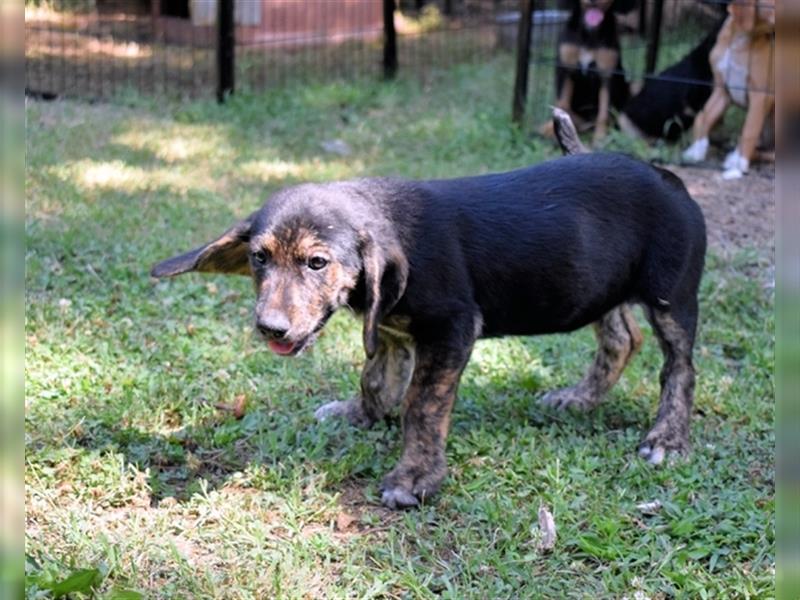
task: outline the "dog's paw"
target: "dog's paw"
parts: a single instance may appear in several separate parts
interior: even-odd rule
[[[436,494],[439,490],[446,473],[443,457],[434,462],[438,465],[426,471],[420,466],[407,466],[399,465],[384,477],[380,487],[382,503],[390,509],[401,509],[415,507],[425,502]]]
[[[325,404],[316,409],[314,416],[318,422],[322,422],[332,418],[344,418],[352,425],[364,428],[368,428],[372,425],[372,421],[365,413],[358,399],[344,401],[333,401]]]
[[[662,464],[666,458],[669,465],[683,459],[688,455],[690,447],[687,433],[683,430],[664,427],[656,425],[639,445],[639,455],[649,463],[656,466]]]
[[[688,162],[700,162],[706,159],[709,146],[709,141],[707,137],[705,137],[694,141],[682,154],[683,159]]]
[[[419,505],[419,501],[415,495],[404,489],[399,487],[382,490],[381,499],[382,504],[388,508],[395,510],[400,509],[412,508]]]
[[[546,406],[560,410],[572,409],[582,411],[587,411],[596,407],[602,400],[598,395],[593,393],[585,387],[580,385],[576,385],[568,387],[550,391],[543,396],[540,403]]]

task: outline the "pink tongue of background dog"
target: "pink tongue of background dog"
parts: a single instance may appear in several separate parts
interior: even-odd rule
[[[294,343],[272,341],[268,341],[268,345],[271,350],[277,354],[282,355],[290,354],[294,348]]]
[[[591,28],[594,28],[598,26],[602,23],[604,17],[604,13],[600,10],[596,8],[592,8],[585,11],[584,16],[584,20],[586,25]]]

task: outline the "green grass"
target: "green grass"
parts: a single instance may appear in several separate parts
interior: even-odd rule
[[[193,275],[157,284],[147,276],[151,263],[213,237],[280,187],[299,181],[393,174],[414,177],[454,176],[529,165],[552,155],[554,150],[508,125],[511,58],[480,66],[454,68],[427,80],[296,87],[265,95],[236,97],[223,107],[204,102],[159,105],[139,99],[132,106],[29,103],[27,158],[26,470],[28,595],[36,598],[77,569],[90,569],[101,598],[125,588],[164,598],[370,598],[768,598],[774,596],[773,296],[751,272],[763,257],[751,251],[730,260],[710,258],[702,289],[702,319],[696,356],[698,375],[691,461],[654,470],[635,457],[637,441],[655,415],[660,355],[648,329],[646,345],[604,405],[589,415],[561,414],[541,408],[535,400],[544,390],[575,381],[590,360],[594,343],[588,330],[573,335],[480,341],[462,382],[447,451],[451,471],[440,497],[420,510],[396,514],[380,508],[377,482],[398,457],[400,434],[396,421],[364,432],[338,423],[315,424],[312,412],[320,403],[354,394],[363,357],[359,325],[349,314],[337,314],[312,352],[294,361],[274,357],[250,335],[251,288],[245,279]],[[559,534],[556,547],[548,554],[537,550],[537,511],[541,503],[551,508]],[[249,406],[241,421],[214,406],[243,395]],[[354,150],[347,158],[324,153],[319,143],[338,137]],[[642,515],[635,505],[658,499],[664,506],[655,516]]]

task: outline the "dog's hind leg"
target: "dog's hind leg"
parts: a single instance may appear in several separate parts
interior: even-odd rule
[[[661,390],[659,407],[654,425],[639,446],[639,454],[653,464],[660,464],[668,453],[685,454],[689,449],[689,423],[693,400],[695,380],[695,373],[692,360],[692,354],[697,316],[697,303],[695,299],[685,311],[666,311],[650,307],[645,310],[661,346],[664,357],[664,363],[660,375]]]
[[[396,406],[400,404],[410,383],[415,363],[415,350],[411,336],[405,332],[379,325],[379,344],[375,355],[364,364],[360,382],[361,394],[356,398],[345,401],[333,401],[318,408],[314,416],[321,421],[331,417],[344,417],[353,425],[368,427],[384,417]]]
[[[573,408],[581,410],[592,409],[602,401],[604,396],[619,379],[625,367],[641,346],[643,339],[641,332],[629,307],[623,304],[605,314],[594,326],[598,347],[593,363],[580,382],[576,385],[549,392],[542,399],[543,404],[560,409]]]

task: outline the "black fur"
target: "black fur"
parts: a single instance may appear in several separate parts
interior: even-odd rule
[[[477,338],[567,332],[601,321],[600,340],[606,347],[594,378],[609,387],[641,340],[624,325],[630,320],[625,303],[643,303],[667,354],[663,375],[662,410],[639,452],[656,464],[667,451],[686,451],[694,375],[690,359],[697,319],[697,295],[706,246],[704,216],[679,179],[671,173],[619,154],[579,154],[510,172],[445,180],[368,179],[330,184],[308,184],[282,190],[256,212],[208,244],[154,266],[153,276],[170,276],[193,270],[251,274],[256,287],[256,328],[268,328],[267,340],[280,354],[296,354],[306,347],[336,309],[346,305],[364,317],[364,345],[368,359],[362,377],[361,396],[354,401],[329,403],[316,412],[319,418],[340,414],[355,423],[370,425],[394,405],[402,404],[404,450],[398,465],[382,480],[383,502],[391,507],[412,506],[437,492],[446,474],[445,442],[459,378]],[[313,269],[303,249],[326,256],[327,268]],[[556,396],[559,406],[586,400],[574,393]],[[284,323],[279,334],[269,322],[277,314]]]
[[[724,19],[721,19],[695,48],[677,63],[669,67],[655,77],[647,78],[641,91],[626,104],[623,112],[643,134],[653,137],[661,137],[670,141],[677,141],[682,134],[691,128],[696,114],[703,108],[711,93],[713,85],[713,75],[709,61],[709,57]]]

